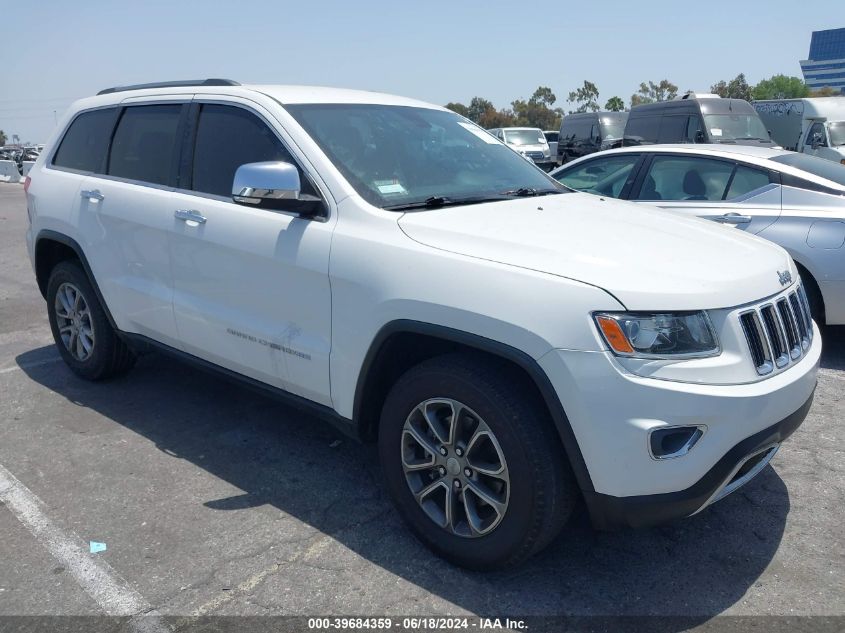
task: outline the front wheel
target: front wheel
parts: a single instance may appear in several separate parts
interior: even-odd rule
[[[415,534],[430,548],[452,563],[475,569],[489,569],[515,566],[548,544],[561,529],[577,501],[577,489],[549,415],[533,396],[532,386],[511,368],[494,359],[455,354],[428,360],[408,371],[393,387],[385,402],[379,428],[379,451],[387,486],[398,509]]]

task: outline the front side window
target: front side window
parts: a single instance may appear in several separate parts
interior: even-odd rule
[[[809,130],[806,140],[805,145],[811,146],[818,140],[821,146],[826,146],[825,139],[825,133],[823,123],[814,123]]]
[[[575,190],[618,198],[633,168],[639,159],[639,154],[626,154],[591,160],[574,166],[556,173],[554,177],[567,186]]]
[[[281,161],[296,164],[291,155],[268,126],[254,115],[240,107],[214,104],[203,104],[200,111],[195,142],[192,177],[192,190],[231,198],[235,171],[243,164],[268,161]],[[308,192],[308,181],[300,175],[303,191]]]
[[[770,141],[770,137],[763,123],[756,114],[706,114],[704,118],[705,126],[712,142],[746,140]]]
[[[734,168],[734,163],[709,158],[673,156],[655,156],[636,200],[711,201],[722,200]]]
[[[564,189],[530,162],[499,142],[486,131],[452,112],[416,107],[369,104],[292,104],[285,107],[362,197],[374,206],[396,208],[425,202],[430,198],[445,199],[456,204],[475,198],[507,199],[509,192],[531,190],[544,193],[564,193]],[[535,130],[534,139],[543,134]]]
[[[105,108],[82,113],[74,119],[61,142],[53,160],[55,166],[87,172],[102,173],[108,149],[109,142],[117,113],[117,108]]]
[[[701,118],[697,115],[693,115],[688,117],[685,142],[692,143],[702,142],[706,139],[703,136],[703,131]]]
[[[107,174],[114,176],[149,183],[165,185],[172,184],[175,173],[178,146],[177,131],[182,109],[182,104],[127,106],[121,117],[114,135],[109,156]]]

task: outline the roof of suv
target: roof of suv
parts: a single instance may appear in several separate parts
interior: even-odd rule
[[[89,101],[91,105],[102,105],[120,102],[129,98],[135,99],[144,97],[180,94],[204,94],[248,96],[257,92],[268,96],[283,104],[323,103],[328,104],[369,104],[392,105],[438,109],[444,109],[439,106],[409,98],[376,92],[319,86],[255,84],[243,85],[199,85],[186,82],[182,84],[162,87],[128,87],[85,99],[86,103],[78,105],[87,106]]]

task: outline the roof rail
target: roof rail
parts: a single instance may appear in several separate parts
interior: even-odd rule
[[[215,86],[237,86],[241,85],[240,83],[229,79],[211,78],[207,79],[175,81],[140,84],[133,85],[112,87],[98,91],[97,96],[102,95],[125,91],[159,88],[180,87]]]

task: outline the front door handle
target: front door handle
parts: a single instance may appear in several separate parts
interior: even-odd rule
[[[204,224],[208,219],[198,211],[191,209],[179,209],[174,212],[175,218],[188,222],[195,222],[199,224]]]
[[[744,224],[749,223],[753,220],[751,216],[730,212],[720,216],[715,217],[714,220],[721,223],[740,224]]]
[[[80,193],[81,197],[87,199],[91,201],[95,201],[99,202],[104,200],[104,196],[99,190],[95,189],[93,190],[81,190]]]

